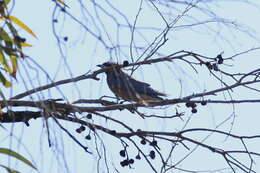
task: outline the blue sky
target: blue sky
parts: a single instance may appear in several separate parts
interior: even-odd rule
[[[96,65],[109,60],[121,62],[125,60],[131,61],[131,56],[129,48],[122,48],[122,52],[116,50],[110,55],[107,49],[70,18],[57,10],[54,16],[58,15],[57,32],[61,37],[68,37],[68,42],[61,40],[62,56],[52,30],[52,16],[54,8],[54,3],[50,1],[35,1],[29,0],[26,2],[16,1],[13,15],[26,23],[37,35],[37,40],[21,30],[28,43],[32,44],[33,48],[26,48],[25,52],[42,67],[50,76],[52,80],[56,81],[85,73],[90,70],[97,70]],[[260,25],[257,21],[260,17],[259,6],[230,1],[226,2],[222,1],[218,3],[214,2],[206,7],[215,11],[220,17],[233,20],[241,24],[243,32],[229,26],[220,25],[216,23],[209,23],[207,28],[203,25],[190,28],[175,27],[169,34],[169,41],[160,51],[166,55],[181,50],[186,50],[214,57],[224,50],[223,57],[228,57],[243,51],[259,46],[259,37]],[[52,148],[48,148],[48,138],[46,130],[46,125],[42,119],[30,120],[30,128],[21,123],[10,125],[4,125],[7,130],[1,130],[0,138],[2,146],[14,149],[34,162],[41,172],[64,172],[68,169],[73,173],[88,172],[106,171],[104,160],[100,160],[99,166],[97,166],[98,154],[89,155],[79,147],[53,122],[48,120],[51,133]],[[143,119],[126,111],[107,112],[106,115],[127,123],[135,129],[141,128],[146,130],[171,131],[177,131],[183,128],[214,128],[226,119],[231,117],[227,122],[220,126],[221,130],[228,131],[232,128],[232,133],[244,135],[259,134],[258,103],[236,105],[234,110],[231,105],[208,105],[204,107],[200,106],[198,114],[192,115],[184,105],[174,106],[167,109],[141,109],[144,113],[164,115],[174,114],[176,108],[187,113],[183,119],[162,120],[152,119]],[[176,98],[222,86],[219,82],[215,81],[205,68],[199,68],[198,75],[188,66],[181,62],[176,61],[171,63],[161,63],[154,65],[145,65],[138,69],[133,75],[137,79],[150,83],[153,87],[168,94],[170,98]],[[54,89],[34,95],[33,100],[65,97],[69,102],[81,98],[95,99],[105,95],[113,95],[106,85],[105,75],[101,73],[99,81],[87,80],[58,87],[63,94]],[[104,143],[95,144],[95,140],[87,141],[84,138],[88,131],[79,135],[74,131],[79,125],[63,122],[61,123],[82,142],[94,150],[98,148],[103,157],[104,152],[103,147],[105,143],[109,168],[115,173],[114,167],[121,172],[137,172],[141,170],[152,171],[144,161],[138,161],[133,165],[133,169],[121,168],[119,163],[122,159],[118,153],[122,146],[119,141],[101,132],[97,138],[102,138]],[[222,158],[203,149],[199,148],[179,166],[186,169],[209,170],[220,168],[229,168]],[[25,68],[30,73],[29,77],[18,77],[11,92],[4,90],[7,95],[15,95],[25,90],[25,86],[31,88],[46,84],[50,82],[41,71],[36,71],[25,61],[21,61],[21,74],[25,74]],[[119,38],[121,45],[130,45],[131,33],[125,26],[118,29],[114,22],[100,12],[100,17],[110,37],[111,43],[104,30],[100,31],[107,43],[116,45]],[[220,67],[233,72],[246,72],[251,69],[259,67],[259,51],[255,51],[244,54],[226,62],[227,66]],[[164,23],[160,17],[151,7],[143,7],[137,22],[137,26],[151,26],[155,28],[164,28]],[[88,27],[96,31],[95,24],[102,26],[98,19],[94,20],[84,17],[84,13],[80,10],[79,1],[66,2],[70,7],[69,12],[79,18]],[[134,21],[139,8],[139,1],[124,2],[110,1],[124,12],[132,25]],[[205,141],[223,148],[227,147],[237,148],[241,147],[241,143],[226,139],[222,136],[213,135]],[[145,38],[135,33],[136,44],[140,46],[147,46],[160,32],[156,30],[140,30]],[[246,90],[242,88],[233,93],[233,98],[259,98],[259,93]],[[8,160],[8,164],[23,172],[33,172],[30,168],[14,160]],[[178,145],[173,159],[174,163],[190,152]],[[213,20],[197,10],[191,10],[187,15],[195,16],[199,21]],[[94,117],[94,122],[112,129],[119,127],[99,117]],[[162,153],[168,153],[169,143],[161,142]],[[188,18],[180,21],[175,26],[181,26],[194,21]],[[259,152],[259,144],[250,141],[247,145]],[[89,12],[95,12],[90,2],[85,2]],[[130,146],[129,152],[133,158],[138,152]],[[198,139],[203,139],[206,135],[195,134],[191,136]],[[229,96],[224,94],[212,98],[224,99]],[[256,172],[260,171],[258,158],[255,166]],[[133,52],[133,57],[136,61],[141,51],[137,53]],[[152,163],[159,165],[160,161],[157,157]],[[148,153],[151,148],[144,147],[143,151]],[[119,22],[125,22],[124,18],[118,17]],[[2,157],[0,162],[6,162],[6,157]],[[107,7],[105,2],[97,2]],[[166,11],[174,14],[179,12],[173,11]],[[12,132],[15,137],[10,137],[10,133]],[[250,36],[251,32],[255,37]]]

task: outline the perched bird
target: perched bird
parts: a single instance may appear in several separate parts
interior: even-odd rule
[[[107,76],[107,83],[112,92],[118,97],[128,101],[132,101],[143,104],[143,105],[148,106],[152,106],[153,104],[147,102],[158,102],[163,100],[164,99],[159,96],[166,96],[166,94],[157,91],[151,88],[149,84],[139,81],[138,81],[131,77],[127,74],[123,72],[117,64],[113,62],[106,62],[101,65],[97,65],[97,66],[102,68],[106,68],[105,72]]]

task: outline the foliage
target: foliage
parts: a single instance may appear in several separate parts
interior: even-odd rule
[[[14,25],[15,24],[22,28],[22,29],[26,31],[34,37],[37,38],[33,31],[21,21],[17,18],[13,16],[10,16],[8,12],[8,5],[10,2],[10,0],[4,0],[6,1],[1,1],[0,6],[0,20],[2,21],[2,25],[0,28],[0,64],[1,62],[0,71],[0,82],[6,87],[10,87],[11,83],[4,74],[4,72],[9,74],[10,76],[11,77],[16,78],[16,74],[18,67],[18,63],[17,65],[18,58],[24,58],[25,56],[22,49],[23,46],[31,46],[30,44],[26,43],[26,39],[22,37],[19,35],[17,30]]]

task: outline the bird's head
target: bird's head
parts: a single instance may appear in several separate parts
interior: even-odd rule
[[[117,63],[113,62],[105,62],[105,63],[97,65],[99,67],[103,69],[106,69],[106,72],[117,71],[121,70],[120,69],[120,68]]]

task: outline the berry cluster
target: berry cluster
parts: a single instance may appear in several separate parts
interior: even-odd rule
[[[127,153],[127,148],[125,147],[124,149],[119,151],[119,155],[122,157],[126,158],[120,162],[120,165],[123,167],[128,166],[132,166],[130,165],[134,164],[135,160],[133,158],[129,158],[129,157]],[[150,150],[148,155],[146,155],[146,157],[150,157],[151,160],[155,159],[156,155],[154,150]],[[153,147],[159,147],[157,146],[157,142],[158,141],[154,140],[150,142],[149,141],[149,145]],[[140,142],[142,145],[146,145],[148,141],[144,137]],[[138,153],[135,157],[136,160],[141,160],[141,157],[139,151]]]
[[[193,113],[197,113],[197,104],[195,102],[189,101],[190,102],[186,102],[185,106],[188,108],[191,108],[191,112]],[[208,103],[205,101],[201,101],[201,105],[204,106]]]
[[[205,64],[208,68],[210,70],[219,71],[218,65],[223,64],[224,60],[221,54],[217,55],[217,57],[215,58],[215,62],[211,63],[212,62],[206,62]]]

